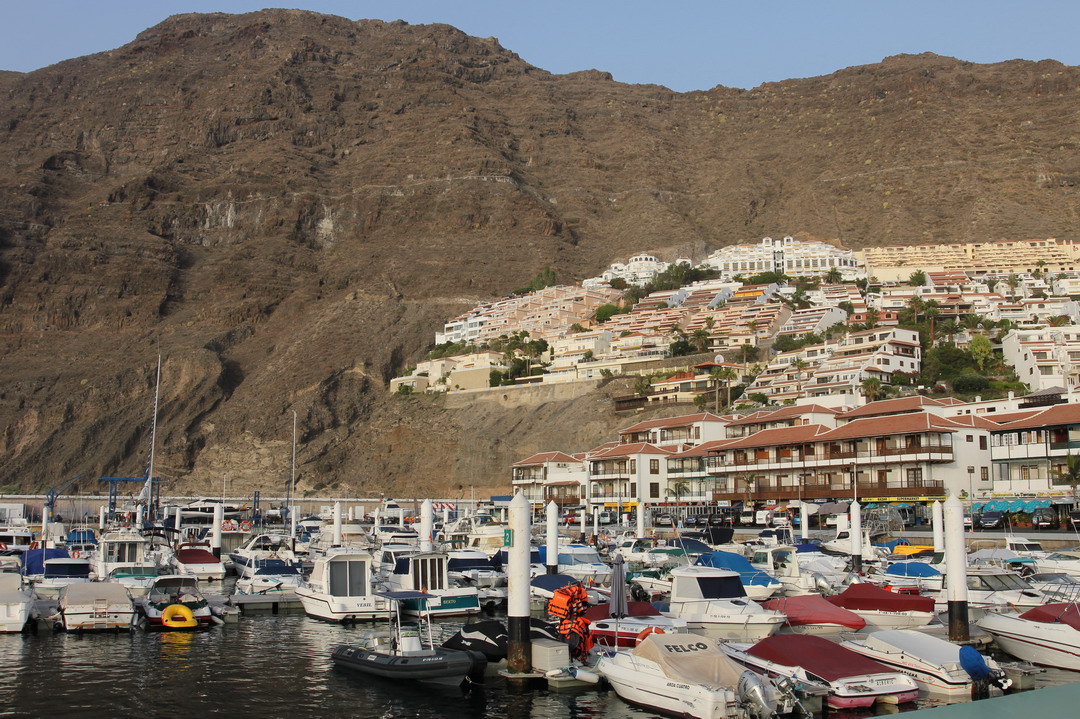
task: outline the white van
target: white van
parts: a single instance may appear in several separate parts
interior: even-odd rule
[[[773,510],[765,509],[756,511],[755,524],[759,526],[770,526],[773,516]]]

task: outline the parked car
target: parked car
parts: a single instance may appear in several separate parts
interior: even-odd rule
[[[974,525],[974,521],[972,513],[965,513],[963,519],[965,529],[972,529]]]
[[[979,520],[979,529],[1001,529],[1005,527],[1005,513],[998,511],[989,511],[982,514]]]
[[[669,527],[674,526],[674,520],[671,514],[665,513],[654,516],[653,525],[658,527],[663,526]]]
[[[1037,509],[1033,512],[1032,519],[1032,523],[1033,527],[1041,529],[1055,529],[1059,528],[1059,520],[1056,511],[1051,507],[1042,507]]]
[[[717,512],[708,516],[704,525],[700,526],[733,526],[736,515],[730,512]]]
[[[599,514],[598,520],[601,525],[609,525],[617,522],[617,516],[616,512],[608,511],[601,511]]]
[[[1075,510],[1070,512],[1069,522],[1074,530],[1080,529],[1080,510]]]

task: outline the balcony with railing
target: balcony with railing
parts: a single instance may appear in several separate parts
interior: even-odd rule
[[[954,454],[952,444],[893,445],[875,446],[868,450],[855,450],[843,448],[826,448],[813,451],[801,451],[797,448],[775,448],[758,450],[754,452],[733,452],[724,457],[710,457],[707,461],[707,469],[712,473],[774,468],[779,469],[795,466],[813,467],[820,466],[866,465],[905,462],[952,462]]]
[[[785,484],[758,479],[747,490],[741,481],[735,483],[736,489],[731,491],[713,491],[712,500],[744,501],[748,500],[780,500],[849,499],[855,496],[850,478],[834,474],[806,479],[802,484]],[[857,486],[859,497],[913,497],[944,498],[944,483],[936,480],[921,480],[904,477],[883,482],[860,479]]]

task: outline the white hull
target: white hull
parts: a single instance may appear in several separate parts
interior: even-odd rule
[[[307,615],[320,619],[337,622],[369,621],[386,617],[387,607],[381,601],[377,607],[375,597],[336,597],[311,591],[308,587],[298,587],[293,591],[300,601]]]
[[[910,629],[925,626],[934,618],[934,612],[898,612],[856,609],[848,609],[865,621],[866,625],[862,631],[864,633],[880,630],[901,629]]]
[[[1080,671],[1080,632],[1067,625],[1026,620],[1013,613],[1003,614],[989,613],[978,621],[978,626],[993,635],[996,643],[1004,650],[1017,658],[1037,664]]]
[[[77,605],[72,607],[67,607],[61,610],[61,617],[64,628],[67,632],[82,631],[129,631],[133,623],[135,614],[134,608],[114,606],[103,609],[98,609],[93,606]]]
[[[743,642],[755,642],[776,633],[783,624],[783,618],[775,619],[761,619],[750,615],[742,618],[726,620],[683,617],[686,621],[687,632],[711,638]]]
[[[184,564],[176,561],[174,565],[176,573],[195,576],[198,581],[223,581],[227,572],[223,563],[210,564]]]
[[[725,719],[729,717],[746,717],[745,711],[741,709],[736,692],[727,688],[714,688],[672,680],[663,674],[653,662],[636,658],[624,652],[620,652],[612,656],[604,656],[597,665],[597,672],[604,676],[620,698],[632,704],[667,713],[699,719]]]
[[[28,597],[23,601],[4,601],[0,606],[0,632],[20,632],[23,630],[30,618],[33,601]]]

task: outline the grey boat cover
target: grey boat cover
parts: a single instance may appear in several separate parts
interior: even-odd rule
[[[680,682],[732,689],[736,687],[745,668],[736,663],[717,647],[715,642],[710,641],[701,636],[687,633],[665,634],[652,633],[646,636],[630,653],[635,656],[657,663],[665,675],[671,679]]]

